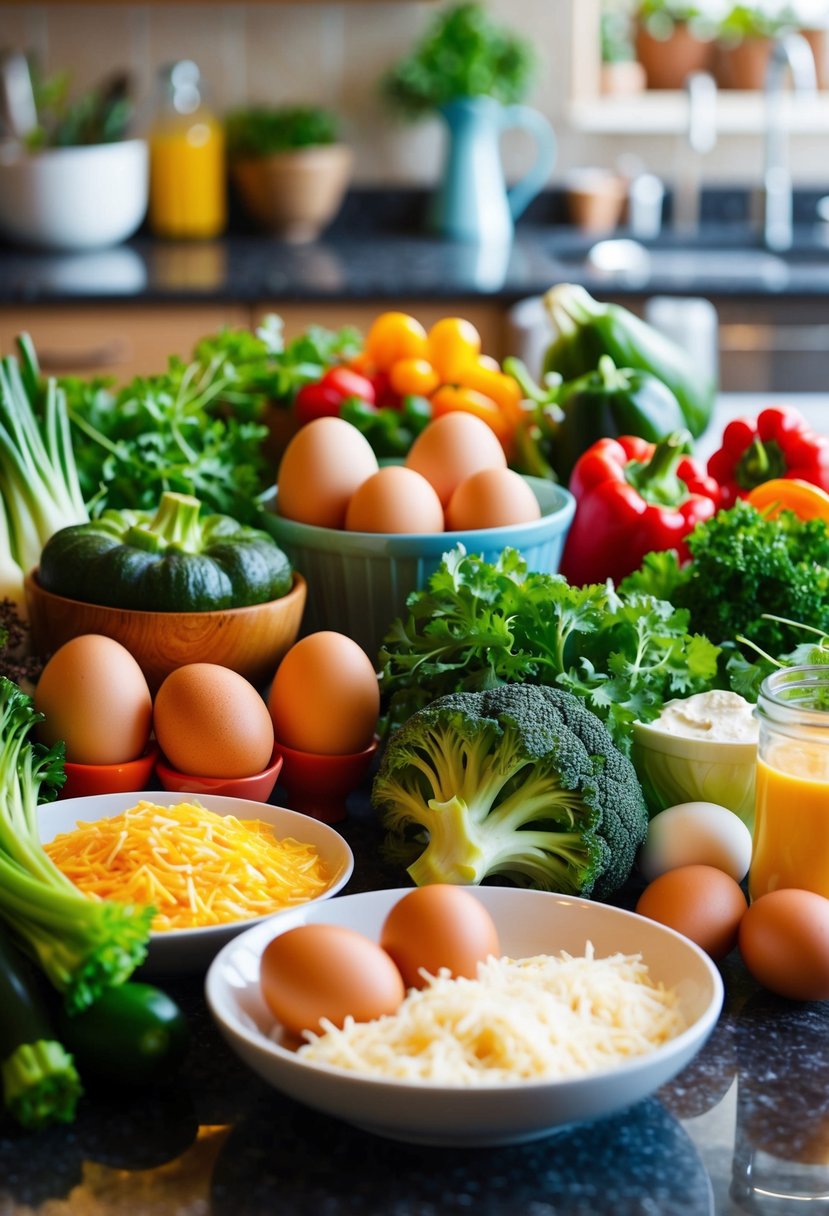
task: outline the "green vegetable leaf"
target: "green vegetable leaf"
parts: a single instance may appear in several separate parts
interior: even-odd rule
[[[665,700],[709,687],[716,675],[719,650],[706,639],[688,634],[688,614],[650,595],[618,593],[610,583],[573,588],[559,575],[528,571],[526,563],[517,550],[507,549],[491,564],[457,546],[448,552],[426,588],[409,595],[406,618],[393,622],[380,653],[382,694],[388,727],[399,725],[413,710],[446,693],[518,682],[558,685],[583,698],[607,725],[621,749],[628,750],[631,722],[655,718]]]

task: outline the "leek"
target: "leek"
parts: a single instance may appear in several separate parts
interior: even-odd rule
[[[54,533],[64,527],[89,521],[89,514],[81,492],[72,446],[65,394],[54,379],[47,380],[42,402],[36,356],[30,339],[25,334],[18,339],[22,365],[12,355],[0,359],[0,485],[8,526],[11,556],[25,574],[37,565],[42,547]]]
[[[38,827],[38,803],[54,798],[64,779],[64,745],[61,741],[49,749],[31,739],[32,730],[44,717],[35,711],[31,700],[14,682],[0,676],[0,919],[5,923],[17,945],[38,965],[54,988],[62,995],[67,1011],[77,1011],[93,1003],[106,987],[124,982],[144,959],[154,909],[88,898],[56,867],[41,845]]]

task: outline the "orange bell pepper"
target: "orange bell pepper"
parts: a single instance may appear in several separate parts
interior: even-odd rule
[[[747,501],[767,517],[774,518],[783,510],[789,510],[803,520],[820,519],[829,526],[829,493],[813,483],[797,478],[773,478],[754,487],[747,495]]]
[[[401,359],[428,357],[428,347],[426,330],[413,316],[400,312],[386,312],[379,315],[371,324],[365,342],[365,352],[378,370],[388,371],[394,363]]]

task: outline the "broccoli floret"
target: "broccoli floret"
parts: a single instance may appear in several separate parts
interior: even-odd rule
[[[630,760],[620,752],[602,722],[578,697],[564,690],[538,685],[510,684],[479,692],[460,692],[441,697],[413,714],[390,738],[372,788],[372,803],[390,833],[387,842],[392,851],[420,852],[407,871],[416,883],[478,884],[489,875],[502,875],[521,885],[582,896],[609,896],[627,880],[647,829],[647,810],[642,790]]]

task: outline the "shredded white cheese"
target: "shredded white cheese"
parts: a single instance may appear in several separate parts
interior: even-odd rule
[[[430,978],[426,988],[410,991],[395,1014],[359,1024],[349,1017],[341,1029],[323,1020],[321,1034],[306,1033],[307,1043],[297,1050],[302,1058],[385,1078],[470,1086],[530,1079],[568,1078],[609,1068],[654,1050],[686,1029],[676,992],[652,981],[640,955],[617,954],[598,960],[589,941],[584,956],[539,956],[518,960],[491,957],[479,966],[477,979],[452,979],[446,971]]]

